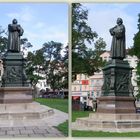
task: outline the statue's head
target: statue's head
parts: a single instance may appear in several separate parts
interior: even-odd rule
[[[13,19],[12,23],[15,24],[17,24],[17,22],[18,24],[17,19]]]
[[[117,18],[117,24],[120,25],[123,23],[123,22],[122,18]]]

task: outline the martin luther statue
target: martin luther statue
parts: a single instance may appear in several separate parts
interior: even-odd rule
[[[118,18],[117,21],[117,25],[114,27],[110,29],[110,33],[113,37],[111,47],[111,58],[114,59],[118,59],[122,60],[124,59],[126,54],[125,49],[126,49],[125,40],[125,26],[123,24],[123,20],[120,18]]]
[[[13,19],[12,24],[9,24],[8,27],[9,34],[8,39],[8,51],[11,52],[20,52],[20,36],[22,36],[24,31],[20,25],[18,24],[16,23],[18,23],[16,19]]]

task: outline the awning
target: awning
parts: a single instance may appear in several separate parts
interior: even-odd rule
[[[80,96],[72,96],[72,99],[75,100],[80,99]]]

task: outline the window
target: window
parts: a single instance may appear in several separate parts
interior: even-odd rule
[[[83,97],[84,100],[88,99],[86,98],[88,97]]]
[[[97,78],[96,83],[97,84],[99,84],[99,80]]]
[[[82,78],[81,73],[79,76],[79,80],[81,80],[81,76]]]
[[[94,84],[94,80],[92,78],[91,83],[92,87]]]
[[[45,86],[45,82],[43,82],[43,86]]]
[[[103,57],[105,58],[103,59],[107,61],[107,57]]]
[[[82,91],[82,85],[80,85],[80,91]]]
[[[96,95],[99,96],[99,92],[98,90]]]
[[[45,81],[44,83],[44,87],[48,86],[47,85]]]
[[[41,87],[42,87],[42,82],[39,82]]]
[[[85,85],[85,91],[87,89],[87,85]]]

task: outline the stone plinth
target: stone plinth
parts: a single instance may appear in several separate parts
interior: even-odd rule
[[[103,83],[101,98],[100,96],[97,100],[97,112],[100,113],[135,113],[136,111],[135,104],[135,100],[133,96],[133,87],[131,81],[132,73],[132,69],[134,69],[130,67],[128,62],[126,61],[114,59],[110,61],[109,61],[105,67],[103,68],[104,80],[104,85]]]
[[[90,116],[89,117],[81,118],[77,118],[76,123],[75,121],[72,125],[72,129],[75,130],[85,130],[98,131],[102,131],[119,132],[123,132],[136,131],[140,131],[140,114],[133,113],[127,114],[129,113],[124,114],[118,113],[119,114],[103,113],[92,113],[88,115]]]
[[[54,114],[54,111],[51,109],[49,109],[45,106],[35,102],[31,102],[33,103],[17,103],[16,105],[14,104],[0,104],[0,118],[1,122],[3,120],[14,120],[19,119],[17,120],[34,119],[44,119],[42,118],[47,117]]]
[[[123,96],[103,96],[97,99],[98,104],[97,111],[97,112],[102,113],[136,113],[135,103],[135,99],[133,97]]]
[[[9,52],[5,53],[2,59],[3,61],[4,72],[2,78],[2,87],[29,87],[29,80],[28,82],[27,77],[25,73],[26,61],[26,60],[21,53],[16,53]]]
[[[32,101],[32,88],[30,87],[1,87],[0,90],[0,104],[15,103],[31,103]]]
[[[104,83],[102,87],[102,96],[133,96],[133,87],[131,81],[132,73],[132,69],[134,69],[130,67],[128,61],[119,60],[115,59],[112,60],[111,59],[103,69]]]
[[[45,125],[44,119],[45,120],[47,120],[50,116],[54,115],[54,110],[46,106],[40,104],[36,102],[31,102],[33,103],[28,103],[6,104],[0,104],[0,126],[3,127],[16,127],[33,126],[41,126]]]

